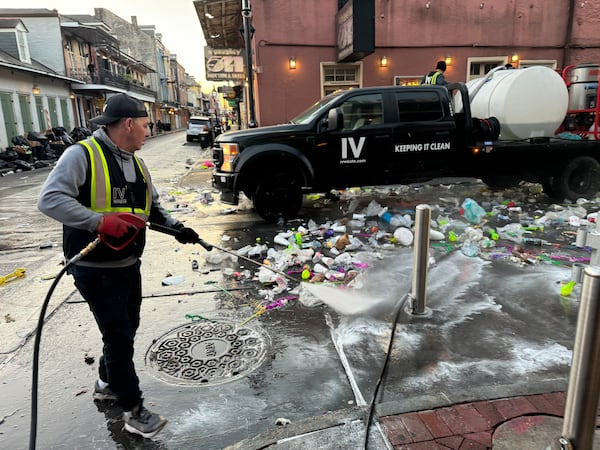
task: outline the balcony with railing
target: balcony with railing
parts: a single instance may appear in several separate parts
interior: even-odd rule
[[[99,83],[102,84],[128,90],[137,93],[156,97],[156,92],[142,84],[142,82],[132,78],[114,74],[110,71],[105,69],[99,69]]]
[[[105,85],[118,88],[152,97],[156,97],[157,93],[148,86],[144,85],[141,81],[135,79],[130,76],[117,75],[106,69],[96,69],[92,67],[87,69],[75,68],[69,68],[67,71],[69,77],[77,79],[89,84]]]
[[[67,76],[84,82],[87,83],[93,83],[92,78],[88,69],[85,69],[77,67],[69,67],[71,68],[67,68]]]

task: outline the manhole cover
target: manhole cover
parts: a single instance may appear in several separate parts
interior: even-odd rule
[[[154,369],[153,373],[157,378],[171,383],[187,385],[214,385],[232,381],[243,377],[261,365],[267,354],[268,340],[266,333],[246,326],[239,327],[231,323],[202,321],[181,326],[172,330],[156,340],[146,353],[145,360],[147,365]]]

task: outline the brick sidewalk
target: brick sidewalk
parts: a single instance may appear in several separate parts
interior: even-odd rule
[[[492,448],[492,436],[496,428],[509,420],[524,416],[545,415],[559,417],[563,417],[566,400],[566,392],[557,392],[461,404],[429,410],[382,417],[381,421],[390,441],[396,450],[461,450],[465,449],[480,450]]]

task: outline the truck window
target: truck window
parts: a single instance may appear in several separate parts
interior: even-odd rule
[[[443,110],[440,98],[436,92],[428,91],[416,92],[402,92],[396,93],[396,99],[398,107],[400,122],[429,121],[433,121],[443,119]]]
[[[344,126],[343,131],[348,131],[383,123],[383,119],[382,94],[367,94],[355,96],[350,98],[340,105],[344,116]]]

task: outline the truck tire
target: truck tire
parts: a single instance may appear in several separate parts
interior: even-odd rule
[[[553,184],[554,198],[562,200],[566,199],[574,201],[580,198],[591,199],[600,189],[600,163],[594,158],[587,156],[579,156],[568,163],[557,177]]]
[[[284,171],[275,171],[259,181],[252,196],[253,205],[257,213],[265,220],[272,223],[277,222],[280,218],[287,219],[293,218],[301,208],[303,197],[301,189],[300,177],[296,174]]]

